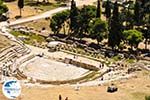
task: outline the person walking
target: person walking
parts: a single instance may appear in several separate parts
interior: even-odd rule
[[[59,100],[62,100],[62,96],[60,94],[59,96]]]
[[[65,100],[68,100],[68,97],[66,97]]]

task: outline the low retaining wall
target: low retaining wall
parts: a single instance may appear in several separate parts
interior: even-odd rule
[[[78,67],[82,67],[82,68],[90,70],[97,71],[100,69],[96,67],[96,66],[84,63],[84,62],[77,61],[73,59],[67,58],[65,58],[64,61],[64,63],[66,63],[74,65]]]
[[[62,63],[70,64],[74,65],[78,67],[83,67],[81,68],[87,69],[93,71],[97,71],[100,69],[96,67],[97,66],[92,65],[82,62],[69,58],[61,59],[63,58],[56,58],[52,57],[54,58],[50,57],[47,57],[47,59],[50,59],[55,60],[59,62],[64,62]]]

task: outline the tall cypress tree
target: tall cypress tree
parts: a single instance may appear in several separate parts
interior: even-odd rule
[[[109,0],[106,1],[105,12],[106,18],[109,19],[111,15],[111,11],[110,2]]]
[[[134,8],[134,19],[137,25],[138,23],[139,25],[141,18],[141,10],[140,12],[141,8],[140,1],[136,0]]]
[[[117,48],[120,44],[122,37],[122,26],[121,28],[122,25],[119,18],[119,10],[117,0],[114,5],[112,18],[111,19],[110,23],[109,36],[108,42],[109,46],[111,46],[113,50],[117,45]]]
[[[76,2],[73,0],[71,2],[70,18],[70,28],[71,32],[75,31],[75,30],[77,27],[77,20],[78,12],[78,8],[76,6]]]
[[[22,16],[22,12],[21,11],[24,6],[24,0],[18,0],[18,6],[20,10],[20,16]]]
[[[101,16],[101,9],[100,0],[98,0],[97,3],[97,7],[96,18],[100,18]]]

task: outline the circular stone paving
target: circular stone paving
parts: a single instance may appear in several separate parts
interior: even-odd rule
[[[58,80],[62,81],[60,80],[67,80],[74,79],[78,78],[82,76],[87,72],[90,70],[83,69],[83,68],[68,64],[62,63],[63,62],[58,62],[54,60],[51,60],[39,57],[36,57],[30,61],[23,66],[22,65],[23,71],[23,72],[26,76],[31,77],[35,79],[48,80],[53,81]]]

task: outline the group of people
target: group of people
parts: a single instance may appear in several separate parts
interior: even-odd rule
[[[100,63],[99,68],[102,69],[103,69],[104,65],[104,63]]]
[[[59,96],[59,100],[62,100],[62,96],[60,94]],[[63,100],[68,100],[68,97],[67,97]]]

